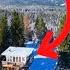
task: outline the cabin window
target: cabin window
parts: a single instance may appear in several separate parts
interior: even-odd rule
[[[21,62],[21,57],[19,57],[19,62]]]
[[[16,57],[16,62],[18,62],[18,57]]]
[[[25,61],[24,57],[22,57],[22,62]]]
[[[8,57],[7,61],[9,62],[10,61],[10,57]]]
[[[11,61],[9,59],[8,57],[8,61]]]
[[[15,62],[15,57],[13,57],[13,62]]]
[[[12,56],[10,56],[10,60],[12,63]]]

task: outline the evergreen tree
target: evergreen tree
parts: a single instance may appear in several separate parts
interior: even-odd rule
[[[46,31],[46,29],[44,21],[42,17],[37,17],[35,26],[37,35],[39,36],[37,37],[41,39],[44,34]]]
[[[63,43],[60,45],[59,50],[62,51],[69,51],[70,49],[69,50],[70,46],[70,33],[69,33]],[[66,17],[66,15],[65,15],[61,18],[59,28],[60,26],[60,30],[63,29],[64,22]]]
[[[58,61],[58,65],[56,69],[57,70],[61,70],[61,68],[64,70],[70,69],[70,33],[69,33],[63,43],[60,45],[59,50],[60,51],[59,54],[60,56]],[[65,20],[65,16],[62,16],[64,17],[60,20],[61,24],[60,22],[60,28],[62,29],[64,24],[63,24]]]
[[[4,16],[1,18],[0,25],[0,44],[1,48],[0,46],[1,50],[2,53],[2,50],[4,50],[8,47],[6,43],[7,36],[6,38],[7,30],[7,18],[8,17]]]
[[[21,16],[19,15],[20,14],[14,11],[13,14],[13,16],[11,28],[12,36],[13,46],[24,46],[24,40],[25,42],[24,35],[24,29],[22,25]]]
[[[62,18],[61,16],[59,27],[59,29],[63,29],[64,22],[66,18],[66,16],[65,14]]]
[[[60,45],[59,50],[61,51],[68,52],[69,51],[70,53],[70,34],[68,34],[64,42]]]

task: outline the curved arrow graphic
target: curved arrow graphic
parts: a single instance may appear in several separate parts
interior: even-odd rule
[[[70,31],[70,0],[66,0],[66,11],[67,15],[66,13],[66,18],[64,26],[58,37],[52,42],[50,44],[50,41],[53,35],[53,32],[49,31],[51,32],[47,32],[41,43],[37,52],[40,56],[41,55],[55,59],[59,58],[58,57],[58,53],[55,51],[55,47],[56,49],[65,39]]]

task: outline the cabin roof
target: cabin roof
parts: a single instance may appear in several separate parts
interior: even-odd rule
[[[4,51],[1,55],[9,56],[22,57],[27,57],[28,56],[33,52],[34,48],[30,48],[22,47],[14,47],[10,46],[9,48]]]

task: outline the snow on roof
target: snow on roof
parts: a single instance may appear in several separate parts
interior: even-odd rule
[[[11,47],[13,46],[10,47],[4,51],[1,55],[10,56],[12,56],[19,57],[17,56],[22,57],[27,57],[28,56],[33,52],[34,48],[30,48],[22,47]]]
[[[30,44],[37,43],[38,42],[38,38],[36,41],[29,41],[24,44]]]
[[[30,42],[26,42],[25,44],[33,44],[33,41],[28,41]]]
[[[59,6],[65,6],[65,3],[64,3]]]
[[[37,55],[33,57],[36,59],[37,58],[47,58],[47,57],[39,55]]]

